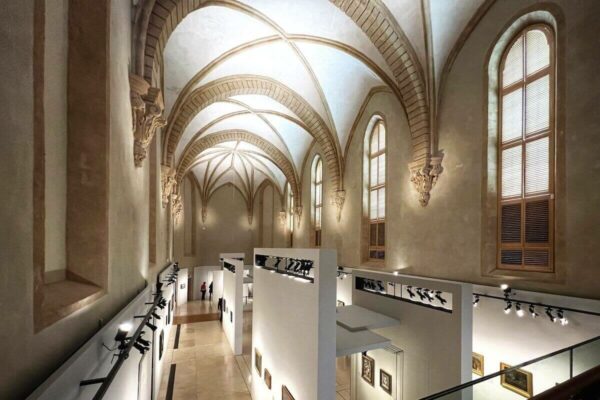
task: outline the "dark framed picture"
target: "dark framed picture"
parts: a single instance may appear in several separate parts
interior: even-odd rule
[[[362,353],[361,372],[361,377],[368,383],[374,387],[374,375],[375,363],[374,359],[366,355],[366,353]]]
[[[233,313],[234,312],[230,311],[230,322],[233,322]]]
[[[164,348],[164,330],[161,330],[161,332],[159,338],[159,360],[162,359],[163,352]]]
[[[501,385],[505,388],[514,392],[526,398],[532,397],[533,393],[533,374],[527,371],[518,369],[501,375]],[[511,368],[511,366],[506,363],[500,362],[500,371]]]
[[[390,374],[385,371],[380,369],[380,387],[387,393],[391,395],[392,393],[392,377]]]
[[[268,389],[271,389],[272,385],[272,378],[270,372],[265,367],[264,374],[264,380],[266,385]]]
[[[337,300],[337,305],[338,307],[345,306],[345,302],[340,300]]]
[[[169,301],[167,308],[168,314],[167,312],[167,317],[166,321],[167,325],[171,323],[171,313],[172,309],[171,305],[171,301]]]
[[[295,400],[295,399],[285,385],[283,385],[282,388],[282,400]]]
[[[259,376],[262,376],[262,356],[260,352],[256,349],[255,350],[255,367],[257,371]]]
[[[478,353],[473,352],[472,355],[472,373],[480,376],[484,376],[484,356]]]

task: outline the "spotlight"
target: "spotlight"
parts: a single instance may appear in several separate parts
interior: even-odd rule
[[[556,318],[552,313],[552,308],[548,307],[547,307],[545,311],[546,314],[552,323],[556,322]]]
[[[115,341],[122,342],[126,339],[129,332],[132,328],[132,327],[131,323],[123,323],[119,325],[118,330],[118,331],[115,337]]]
[[[447,302],[448,301],[441,296],[442,292],[440,291],[436,291],[435,296],[436,299],[439,300],[442,305],[445,305]]]
[[[396,276],[400,274],[399,273],[398,271],[394,271],[393,274],[394,275]]]
[[[564,316],[564,313],[562,309],[559,309],[557,313],[557,315],[562,326],[564,326],[568,324],[569,323],[568,319]]]
[[[149,341],[142,338],[143,337],[138,337],[137,341],[135,341],[145,347],[149,347],[150,346],[150,342]]]
[[[519,303],[517,303],[515,309],[516,307],[516,313],[518,317],[523,317],[525,314],[524,310],[521,309],[521,304]]]
[[[146,321],[146,327],[147,325],[149,329],[150,328],[152,331],[156,331],[157,327],[148,321],[147,323]]]
[[[539,314],[535,311],[535,307],[533,304],[529,306],[529,312],[532,318],[535,318],[539,316]]]
[[[504,309],[504,313],[506,314],[510,314],[512,307],[512,303],[509,301],[508,301],[505,308]]]
[[[474,298],[473,303],[473,307],[478,307],[478,306],[480,299],[479,295],[475,295]]]
[[[152,312],[152,316],[157,319],[159,320],[162,318],[157,314],[155,313],[157,312]]]
[[[506,291],[510,289],[509,285],[507,284],[501,284],[500,286],[501,290]]]
[[[134,342],[134,346],[143,356],[148,349],[149,351],[149,348],[142,345],[136,342],[135,344]]]
[[[407,286],[406,289],[411,299],[415,297],[415,294],[413,290],[411,289],[414,287],[410,286]]]

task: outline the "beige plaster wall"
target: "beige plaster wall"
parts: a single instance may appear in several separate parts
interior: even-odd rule
[[[0,301],[2,308],[0,315],[0,352],[9,368],[0,368],[0,398],[23,398],[33,390],[97,330],[100,325],[114,315],[145,286],[144,280],[148,277],[148,163],[138,169],[134,167],[128,80],[130,3],[114,0],[112,4],[110,50],[111,59],[110,82],[111,98],[109,232],[109,280],[107,294],[91,305],[76,312],[36,334],[33,328],[33,216],[32,199],[33,177],[33,47],[33,1],[2,2],[0,16],[0,43],[5,59],[0,68],[3,78],[0,82],[0,128],[2,145],[0,149],[0,178],[6,188],[0,213]]]

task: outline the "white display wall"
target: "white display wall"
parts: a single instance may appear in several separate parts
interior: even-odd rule
[[[286,387],[296,400],[334,400],[336,380],[335,372],[336,344],[336,277],[337,263],[335,250],[309,249],[255,249],[255,254],[313,260],[312,275],[314,282],[305,279],[279,273],[254,265],[253,337],[252,350],[252,398],[282,400],[282,385]],[[271,388],[269,389],[265,380],[265,369],[271,374]],[[257,351],[260,355],[260,370],[257,369]]]
[[[222,326],[228,341],[232,349],[234,355],[242,355],[243,331],[243,303],[242,292],[244,269],[243,261],[225,258],[223,261],[224,268],[222,273],[223,279],[223,297],[224,301]]]
[[[27,400],[83,400],[92,399],[101,385],[80,386],[80,381],[106,377],[114,362],[112,354],[117,354],[106,349],[103,344],[111,348],[117,346],[114,339],[120,324],[128,322],[132,324],[132,333],[138,327],[139,319],[135,319],[134,315],[145,315],[150,306],[144,303],[154,301],[155,285],[147,287],[89,340],[41,385],[29,396]],[[162,288],[167,305],[163,310],[156,308],[156,312],[162,319],[152,319],[152,324],[157,326],[156,332],[146,328],[144,338],[152,342],[151,349],[142,356],[137,350],[133,349],[123,364],[104,397],[106,399],[157,399],[166,350],[171,332],[173,310],[169,315],[169,302],[173,305],[175,284],[165,285]],[[161,331],[163,334],[163,353],[161,358],[159,352]],[[161,279],[172,271],[170,267],[161,274]]]
[[[503,301],[481,297],[477,307],[473,311],[473,351],[484,356],[484,371],[486,375],[499,371],[501,362],[511,365],[516,365],[600,335],[600,317],[568,312],[564,314],[570,322],[564,326],[558,322],[552,323],[546,315],[543,308],[537,307],[538,318],[532,318],[528,311],[528,306],[524,305],[525,314],[521,317],[517,316],[514,309],[508,314],[503,313],[505,305]],[[567,355],[561,355],[523,369],[533,375],[533,395],[537,394],[568,378],[569,370],[569,360]],[[516,290],[513,299],[586,310],[600,312],[600,301]],[[473,399],[517,400],[523,397],[501,386],[498,377],[475,387]],[[600,364],[600,344],[597,343],[574,352],[574,370],[575,374],[591,366]],[[474,286],[474,292],[503,297],[503,293],[498,287]],[[473,373],[472,379],[481,377]]]
[[[388,396],[387,399],[418,399],[471,380],[472,328],[472,285],[453,282],[353,269],[353,286],[352,303],[357,305],[388,316],[401,322],[398,326],[373,330],[375,332],[391,340],[392,344],[403,351],[402,386],[401,392],[395,397]],[[360,290],[356,287],[357,279],[365,279],[382,282],[381,292]],[[439,291],[446,302],[442,304],[436,297],[431,301],[421,299],[416,293],[418,288],[424,294],[426,289],[435,295]],[[369,384],[359,378],[352,400],[364,400],[356,397],[356,393],[361,393],[360,385]],[[409,292],[415,296],[410,298]]]
[[[213,285],[213,295],[212,302],[216,305],[218,305],[218,301],[223,295],[223,271],[213,271],[213,281],[212,279]]]
[[[181,268],[178,275],[177,288],[177,307],[187,303],[188,299],[189,270],[186,268]]]
[[[404,359],[404,354],[400,349],[393,347],[387,349],[377,349],[366,352],[367,356],[375,359],[374,378],[372,383],[365,381],[362,376],[362,354],[356,354],[352,355],[351,368],[351,388],[352,398],[358,400],[403,400],[402,387],[403,389]],[[389,386],[389,394],[387,388],[381,380],[382,371],[390,375],[391,379]]]

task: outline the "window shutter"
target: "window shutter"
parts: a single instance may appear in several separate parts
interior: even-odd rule
[[[501,214],[501,241],[503,244],[508,243],[521,243],[521,203],[514,204],[504,205],[503,204]]]

